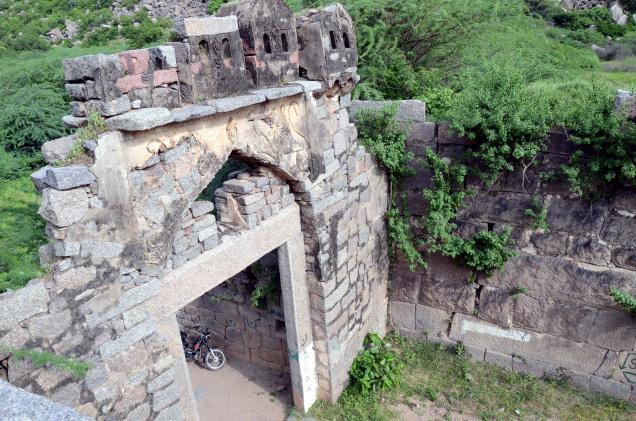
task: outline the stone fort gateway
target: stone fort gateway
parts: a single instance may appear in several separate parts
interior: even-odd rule
[[[39,212],[46,221],[49,240],[40,255],[52,268],[45,278],[32,280],[25,288],[0,294],[0,360],[16,349],[35,349],[90,364],[85,377],[79,378],[52,367],[37,367],[28,359],[8,358],[6,374],[10,384],[98,419],[160,420],[199,419],[180,335],[207,328],[230,360],[239,359],[290,375],[294,406],[305,411],[319,399],[335,402],[347,385],[349,368],[369,331],[383,334],[392,326],[411,336],[447,343],[462,341],[473,357],[539,376],[559,371],[583,387],[634,401],[636,377],[624,364],[636,353],[636,327],[632,317],[622,313],[602,292],[611,286],[636,291],[635,195],[631,194],[591,209],[571,200],[556,188],[547,191],[554,232],[543,238],[521,233],[522,253],[494,278],[469,284],[469,275],[452,263],[429,255],[429,268],[410,273],[404,261],[389,262],[385,219],[390,195],[387,173],[358,142],[351,111],[382,104],[351,101],[351,92],[358,81],[356,39],[351,17],[340,4],[294,16],[283,0],[243,0],[223,6],[215,16],[185,18],[176,22],[177,41],[149,49],[65,60],[66,89],[73,100],[65,124],[82,128],[98,113],[105,121],[108,131],[79,145],[75,135],[49,142],[42,147],[48,165],[31,176],[43,199]],[[462,230],[492,229],[517,217],[506,203],[522,210],[530,195],[510,187],[478,194],[462,218]],[[418,155],[427,145],[452,158],[464,145],[441,125],[426,122],[423,103],[403,100],[397,117],[409,123],[408,147]],[[522,277],[535,280],[526,297],[512,303],[508,290]],[[566,157],[557,134],[542,166]],[[254,306],[254,291],[275,290]],[[401,194],[408,198],[417,188],[408,182]],[[418,183],[430,175],[419,172],[414,178]],[[418,215],[417,199],[412,200],[413,215]]]

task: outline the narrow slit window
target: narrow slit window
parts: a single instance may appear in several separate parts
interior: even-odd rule
[[[281,36],[281,42],[282,48],[284,52],[288,52],[289,49],[287,39],[286,34],[283,33]]]
[[[267,54],[271,54],[272,52],[271,42],[270,38],[268,34],[264,34],[263,39],[264,49]]]
[[[198,47],[198,51],[200,58],[202,62],[209,62],[210,56],[210,50],[208,42],[204,40],[203,40],[199,42]]]
[[[344,47],[348,49],[350,48],[350,43],[349,39],[348,34],[347,32],[343,32],[343,37]]]
[[[330,37],[331,47],[332,49],[336,49],[337,48],[337,44],[336,35],[334,31],[330,31]]]
[[[231,48],[229,39],[225,38],[222,41],[222,49],[223,59],[227,59],[231,58]]]

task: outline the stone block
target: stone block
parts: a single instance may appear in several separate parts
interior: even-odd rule
[[[178,400],[180,396],[180,389],[178,384],[174,383],[169,386],[153,394],[152,403],[152,408],[154,412],[159,412],[167,408],[172,404]]]
[[[170,88],[158,87],[153,90],[152,95],[152,99],[153,107],[157,107],[166,108],[171,110],[180,107],[179,99],[179,95],[177,91]]]
[[[549,301],[540,301],[526,295],[520,295],[514,301],[514,322],[515,326],[527,328],[540,332],[544,332],[581,342],[585,342],[599,310],[585,306],[561,304],[557,302]]]
[[[216,106],[202,105],[190,105],[184,107],[178,108],[171,111],[172,116],[175,122],[182,122],[205,117],[212,116],[218,112]]]
[[[238,21],[236,16],[217,17],[213,16],[208,16],[204,17],[190,17],[183,20],[183,32],[181,35],[188,37],[224,34],[238,31]]]
[[[122,68],[126,74],[132,75],[148,73],[150,56],[148,50],[131,50],[123,52],[118,55]]]
[[[538,253],[542,255],[561,256],[567,253],[568,234],[564,232],[551,230],[551,231],[542,233],[534,232],[531,235],[530,241]]]
[[[175,404],[163,410],[159,413],[155,419],[155,421],[170,421],[179,420],[183,419],[183,415],[182,410],[180,404]]]
[[[81,387],[79,383],[75,382],[67,385],[53,394],[52,394],[51,398],[53,401],[69,407],[79,406],[81,399]]]
[[[255,189],[255,185],[252,181],[244,180],[233,179],[233,180],[224,181],[223,186],[226,191],[242,194],[246,194],[249,193]]]
[[[465,207],[458,212],[458,219],[463,220],[471,220],[481,222],[501,222],[515,225],[525,220],[525,209],[531,208],[531,194],[509,193],[485,192],[480,191],[465,200]]]
[[[434,254],[429,256],[427,260],[428,266],[422,279],[418,299],[419,304],[426,305],[430,307],[453,311],[457,311],[467,313],[473,313],[476,294],[475,286],[469,282],[471,271],[455,263],[449,258]]]
[[[574,238],[571,242],[569,246],[568,254],[575,259],[580,261],[598,265],[608,265],[611,259],[611,250],[609,245],[605,242],[594,236],[580,236]]]
[[[46,312],[48,308],[49,294],[42,281],[39,281],[30,283],[26,286],[13,292],[7,292],[0,295],[0,331],[2,331],[14,328],[20,322],[40,313]]]
[[[636,223],[634,222],[634,218],[621,216],[612,214],[612,215],[608,217],[602,231],[601,236],[604,240],[612,244],[624,246],[632,248],[636,246]]]
[[[31,335],[35,338],[45,338],[51,340],[56,338],[66,331],[70,326],[72,322],[72,318],[70,310],[66,310],[59,313],[39,316],[29,321],[28,327]]]
[[[604,269],[597,267],[589,268],[572,261],[554,257],[544,257],[526,254],[521,254],[508,262],[503,269],[493,274],[493,276],[485,280],[486,284],[504,289],[512,290],[519,285],[528,288],[528,295],[542,301],[549,301],[557,297],[560,303],[578,306],[585,306],[599,308],[611,308],[615,305],[608,293],[610,287],[631,291],[636,291],[636,275],[623,270]]]
[[[161,69],[176,68],[177,66],[176,54],[174,46],[170,45],[163,45],[149,49],[150,59],[153,62],[155,69]]]
[[[162,373],[158,376],[149,382],[147,386],[147,391],[150,393],[156,393],[161,389],[167,386],[174,381],[176,376],[176,372],[174,368],[170,368]]]
[[[96,181],[95,176],[91,173],[87,167],[78,165],[62,167],[52,167],[47,170],[45,181],[47,185],[57,190],[67,190],[82,186],[88,185]]]
[[[31,174],[31,179],[37,191],[40,192],[48,187],[45,181],[47,170],[53,167],[47,165],[47,166],[43,167]]]
[[[302,93],[304,90],[302,86],[297,84],[286,84],[285,86],[261,89],[251,92],[259,95],[264,95],[269,101],[283,98],[295,95]]]
[[[131,131],[143,131],[160,126],[166,125],[172,122],[173,118],[169,110],[165,108],[146,108],[132,111],[108,119],[107,122],[108,127],[112,130]]]
[[[99,295],[89,301],[89,307],[95,310],[86,316],[86,324],[89,328],[93,328],[106,321],[114,318],[158,294],[160,289],[160,281],[156,279],[136,287],[128,290],[118,297],[114,306],[105,301],[108,297],[103,297]]]
[[[99,348],[101,356],[106,360],[115,356],[129,348],[133,345],[155,332],[156,326],[153,320],[151,319],[123,332],[117,339],[103,344]]]
[[[172,69],[162,70],[156,70],[153,75],[154,87],[159,87],[163,85],[168,85],[177,82],[178,78],[176,67]]]
[[[398,102],[398,107],[395,118],[396,120],[401,122],[420,123],[425,122],[426,118],[426,107],[423,101],[415,100],[403,100]],[[355,121],[356,114],[362,110],[380,110],[392,104],[391,101],[367,101],[353,100],[349,108],[349,113]]]
[[[511,327],[513,319],[511,309],[512,300],[510,291],[485,286],[481,291],[479,302],[479,317],[483,319],[497,324],[504,327]]]
[[[78,242],[58,240],[54,244],[54,248],[55,256],[60,257],[68,257],[75,256],[79,255],[80,251],[80,243]]]
[[[446,311],[433,308],[417,304],[415,310],[415,331],[424,333],[428,339],[434,338],[447,339],[447,332],[449,328],[452,317],[452,313]]]
[[[206,105],[208,105],[216,107],[219,113],[223,113],[233,111],[238,109],[265,102],[268,99],[263,95],[257,94],[253,94],[243,95],[212,100],[206,102]]]
[[[603,202],[595,203],[585,203],[578,199],[565,199],[554,196],[549,198],[547,208],[547,222],[552,230],[563,231],[580,234],[599,234],[608,208],[607,204]]]
[[[619,267],[626,269],[632,270],[636,270],[636,248],[626,248],[620,247],[612,250],[612,263]]]
[[[468,345],[486,348],[494,351],[511,355],[518,355],[531,358],[581,372],[591,372],[600,366],[604,358],[606,350],[590,345],[576,342],[547,334],[542,334],[520,329],[505,329],[493,324],[483,321],[471,316],[456,314],[453,319],[450,335],[450,339],[463,342]]]
[[[82,288],[82,289],[86,288],[86,285],[95,279],[97,272],[94,266],[89,266],[87,267],[79,267],[71,268],[61,273],[55,273],[53,276],[56,286],[58,290],[67,289],[74,290]]]
[[[62,191],[50,188],[42,190],[42,203],[38,212],[44,219],[59,227],[65,227],[80,221],[85,215],[88,210],[88,199],[85,191],[81,189],[77,189]]]
[[[46,142],[42,146],[41,150],[45,161],[49,164],[66,160],[74,146],[76,142],[76,135],[70,135]]]
[[[610,379],[606,379],[601,377],[595,376],[590,376],[590,390],[612,396],[618,399],[627,400],[629,399],[632,391],[630,386]]]
[[[636,324],[634,321],[634,317],[620,310],[599,310],[593,325],[587,338],[587,342],[598,346],[616,351],[631,350],[636,346]]]
[[[513,359],[512,355],[502,353],[490,350],[491,349],[486,349],[484,356],[484,361],[488,363],[497,365],[503,368],[512,370],[512,359]]]
[[[214,204],[209,201],[195,201],[190,208],[192,212],[192,216],[195,218],[211,212],[214,210]]]
[[[120,243],[113,242],[99,241],[90,241],[86,242],[83,242],[81,246],[81,255],[84,257],[92,256],[104,258],[112,258],[120,256],[124,250],[124,244]]]
[[[390,301],[390,315],[391,321],[394,326],[412,331],[416,331],[416,313],[415,304],[409,303],[405,303],[397,301]]]
[[[216,219],[214,215],[210,214],[205,214],[204,216],[198,217],[201,219],[199,219],[192,225],[192,229],[194,232],[198,232],[204,229],[212,226],[216,223]]]

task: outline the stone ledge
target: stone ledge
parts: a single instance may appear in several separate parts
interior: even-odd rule
[[[66,421],[79,421],[90,420],[90,418],[81,415],[72,409],[56,403],[45,398],[15,387],[4,381],[0,380],[0,396],[2,396],[2,405],[0,405],[0,419],[7,420],[23,420],[31,419],[35,420]]]

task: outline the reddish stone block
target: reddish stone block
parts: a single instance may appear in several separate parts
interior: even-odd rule
[[[138,89],[149,88],[148,84],[143,80],[141,73],[136,75],[131,75],[122,77],[117,80],[117,87],[124,93],[126,93]]]
[[[154,72],[154,86],[156,87],[160,86],[164,84],[177,83],[178,77],[176,69],[169,69],[167,70],[158,70]]]
[[[149,52],[146,50],[135,50],[124,52],[119,54],[119,58],[123,68],[127,75],[136,75],[143,74],[147,72],[149,67]]]

